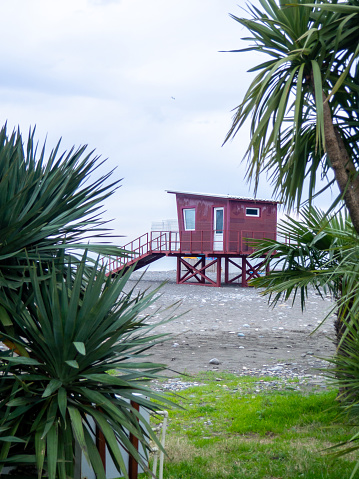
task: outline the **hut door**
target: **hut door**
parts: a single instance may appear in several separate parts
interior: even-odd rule
[[[223,236],[224,214],[224,208],[214,208],[213,230],[214,234],[213,239],[213,251],[223,251]]]

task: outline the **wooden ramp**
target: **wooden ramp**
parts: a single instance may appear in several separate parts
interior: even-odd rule
[[[195,284],[220,287],[222,278],[222,267],[224,259],[224,284],[238,283],[245,287],[251,279],[259,276],[259,269],[263,267],[265,260],[259,261],[253,261],[248,255],[254,250],[249,250],[242,238],[237,244],[235,248],[231,247],[230,251],[224,247],[221,251],[216,247],[215,252],[213,245],[209,245],[207,238],[202,241],[187,239],[180,241],[180,232],[164,231],[152,231],[141,236],[135,240],[130,242],[122,247],[128,253],[123,256],[102,258],[103,264],[107,264],[107,274],[113,276],[133,266],[135,270],[145,267],[157,260],[167,256],[177,257],[177,284]],[[209,273],[210,266],[217,266],[215,275]],[[228,274],[230,267],[237,272],[233,275]],[[242,252],[242,245],[246,250]]]
[[[102,258],[103,263],[107,263],[108,274],[114,275],[125,269],[135,265],[135,270],[142,268],[165,256],[171,255],[179,250],[179,232],[174,232],[167,231],[163,232],[153,232],[147,233],[130,242],[122,247],[125,250],[129,252],[125,255],[120,257],[108,257]]]

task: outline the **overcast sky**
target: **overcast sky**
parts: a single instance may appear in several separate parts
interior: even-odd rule
[[[233,142],[221,146],[231,123],[232,110],[241,100],[253,76],[246,71],[262,58],[252,54],[222,53],[218,51],[243,48],[240,38],[246,34],[228,14],[244,15],[239,6],[245,6],[244,0],[30,0],[12,0],[2,3],[2,24],[0,93],[2,124],[7,120],[10,131],[19,124],[25,136],[30,126],[36,125],[38,138],[41,144],[46,137],[50,149],[61,136],[63,148],[86,144],[103,158],[108,158],[105,171],[117,166],[114,178],[123,178],[122,186],[106,204],[106,218],[114,218],[112,226],[117,234],[125,235],[129,240],[150,230],[152,222],[176,217],[175,196],[164,193],[166,189],[247,196],[253,193],[244,180],[245,167],[241,162],[249,137],[248,129],[243,129]],[[263,178],[257,197],[271,198],[271,189]]]

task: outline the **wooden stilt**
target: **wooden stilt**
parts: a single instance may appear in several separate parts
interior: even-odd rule
[[[180,284],[181,272],[181,261],[180,257],[177,257],[177,264],[176,279],[176,283],[179,284]]]
[[[216,286],[219,287],[221,286],[221,257],[218,257],[217,260],[217,277]]]
[[[229,282],[229,258],[227,257],[225,257],[225,284],[228,284]]]
[[[247,276],[246,271],[246,257],[244,256],[242,256],[242,285],[243,287],[247,287],[248,286],[246,276]]]
[[[204,270],[205,268],[206,262],[206,258],[207,257],[203,256],[201,258],[201,270]],[[202,275],[200,281],[203,285],[205,282],[205,277],[203,276]]]

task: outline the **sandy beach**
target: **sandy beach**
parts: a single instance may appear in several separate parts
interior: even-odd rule
[[[282,303],[273,308],[269,306],[267,298],[262,296],[259,291],[251,287],[245,288],[238,285],[226,285],[219,288],[197,285],[176,285],[175,270],[165,272],[147,272],[135,288],[141,290],[157,288],[163,281],[167,282],[161,289],[154,305],[150,306],[148,313],[153,315],[150,319],[151,324],[159,323],[171,314],[179,316],[168,323],[159,325],[154,331],[160,333],[170,333],[170,338],[151,348],[151,358],[153,362],[165,363],[169,369],[168,374],[173,376],[179,373],[193,373],[210,370],[240,373],[256,373],[282,375],[304,375],[315,376],[319,374],[318,369],[326,366],[326,362],[321,359],[333,355],[335,348],[333,342],[334,337],[333,314],[314,332],[334,305],[330,297],[322,299],[313,291],[309,292],[305,312],[301,311],[300,304]],[[143,272],[136,271],[128,285],[132,287]],[[167,308],[177,302],[177,309],[170,312]]]

